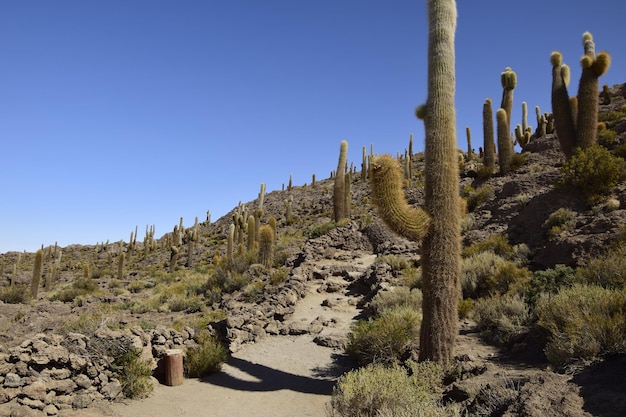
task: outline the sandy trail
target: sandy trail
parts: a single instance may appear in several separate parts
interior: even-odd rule
[[[326,407],[331,397],[333,387],[338,376],[350,369],[350,364],[342,350],[319,346],[313,340],[316,335],[307,334],[298,336],[269,336],[254,344],[247,345],[233,354],[220,372],[203,379],[186,379],[181,386],[173,387],[157,385],[153,394],[147,399],[105,405],[97,411],[82,415],[93,417],[99,416],[132,417],[156,416],[215,417],[291,417],[295,416],[326,417]],[[309,323],[319,317],[325,322],[333,323],[323,328],[321,335],[347,334],[350,325],[360,313],[355,305],[357,299],[344,290],[333,293],[317,292],[322,281],[310,281],[306,296],[297,303],[296,310],[289,321]],[[364,270],[372,262],[374,257],[360,260]],[[332,299],[332,308],[323,306],[324,300]],[[340,277],[329,277],[332,281],[347,283]]]

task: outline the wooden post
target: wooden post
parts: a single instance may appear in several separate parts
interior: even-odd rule
[[[166,385],[171,386],[177,386],[182,384],[184,379],[183,374],[183,353],[182,349],[167,349],[165,357],[165,379]]]

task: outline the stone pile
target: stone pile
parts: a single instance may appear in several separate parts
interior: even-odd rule
[[[143,358],[152,360],[155,368],[167,349],[176,348],[184,348],[195,345],[193,329],[188,328],[181,332],[161,327],[147,331],[135,326],[129,331],[123,332],[101,328],[90,336],[78,333],[69,333],[65,335],[41,333],[4,352],[0,352],[0,416],[11,415],[31,415],[29,411],[38,413],[32,415],[57,415],[61,410],[87,408],[95,401],[104,400],[113,401],[123,398],[122,386],[114,362],[115,357],[130,349],[141,350]]]

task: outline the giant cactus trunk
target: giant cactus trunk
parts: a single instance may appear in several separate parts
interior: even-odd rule
[[[431,213],[430,227],[423,242],[422,255],[423,293],[423,318],[420,340],[419,360],[431,360],[445,365],[451,362],[458,323],[458,313],[460,258],[459,180],[454,100],[455,96],[455,56],[454,43],[457,13],[455,0],[428,0],[429,35],[428,58],[428,98],[423,112],[425,128],[425,202],[427,212]]]

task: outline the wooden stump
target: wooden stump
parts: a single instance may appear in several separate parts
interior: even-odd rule
[[[183,372],[183,353],[182,349],[167,349],[165,357],[165,381],[166,385],[171,386],[177,386],[182,384],[184,379]]]

